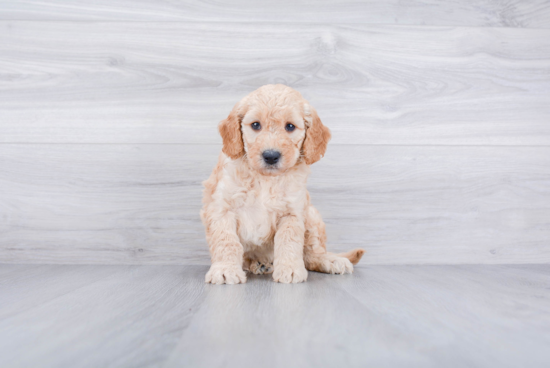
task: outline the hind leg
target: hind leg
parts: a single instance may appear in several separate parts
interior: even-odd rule
[[[326,252],[328,253],[316,255],[318,254],[306,256],[307,261],[305,262],[307,270],[313,271],[332,274],[351,274],[353,271],[353,265],[347,258],[339,256],[335,254]]]
[[[263,248],[262,248],[246,252],[244,256],[243,268],[254,274],[260,275],[263,274],[269,274],[273,272],[273,245],[267,245]]]
[[[262,274],[269,274],[273,272],[273,263],[268,263],[266,262],[265,264],[259,261],[252,261],[249,267],[249,271],[255,274],[261,275]]]
[[[326,251],[326,238],[325,225],[319,213],[314,207],[310,205],[307,211],[305,240],[304,251],[304,262],[307,269],[313,271],[334,274],[353,273],[353,265],[359,262],[364,252],[361,248],[342,254],[335,254]]]

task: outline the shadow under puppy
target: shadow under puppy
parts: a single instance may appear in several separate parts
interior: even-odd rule
[[[357,249],[341,254],[327,253],[325,226],[319,213],[311,203],[306,184],[311,165],[323,156],[331,136],[329,129],[323,125],[316,112],[298,92],[289,87],[280,84],[263,86],[242,99],[219,125],[219,131],[223,139],[223,148],[217,164],[208,180],[203,183],[205,188],[201,216],[210,250],[212,264],[205,278],[206,283],[223,284],[246,283],[245,269],[256,274],[273,273],[273,280],[283,283],[298,283],[307,280],[307,270],[336,274],[351,273],[365,251]]]

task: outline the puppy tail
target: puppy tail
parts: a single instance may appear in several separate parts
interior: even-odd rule
[[[365,252],[366,251],[360,248],[358,248],[347,252],[338,254],[338,256],[344,257],[350,260],[353,265],[356,265],[361,259]]]

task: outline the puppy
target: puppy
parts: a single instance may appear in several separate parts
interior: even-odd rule
[[[228,117],[219,123],[219,131],[223,139],[223,147],[218,162],[211,175],[204,183],[203,206],[201,216],[210,250],[212,264],[205,278],[206,283],[221,284],[234,284],[246,282],[245,269],[255,274],[273,273],[274,281],[284,283],[297,283],[307,281],[308,270],[334,274],[351,273],[365,251],[360,248],[340,255],[326,252],[325,226],[319,213],[311,203],[306,184],[311,165],[323,156],[331,136],[329,129],[323,125],[316,112],[298,92],[289,87],[280,84],[263,86],[247,96],[234,106]]]

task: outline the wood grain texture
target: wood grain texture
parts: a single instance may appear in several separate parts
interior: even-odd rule
[[[550,29],[474,28],[253,23],[89,22],[37,22],[1,21],[0,29],[0,143],[164,143],[215,144],[221,141],[214,128],[238,100],[259,86],[270,83],[285,83],[301,91],[317,109],[323,120],[333,131],[333,144],[473,145],[550,145],[550,73]]]
[[[313,200],[327,223],[329,250],[340,251],[363,246],[368,251],[362,262],[366,264],[550,263],[550,147],[430,147],[330,145],[326,157],[313,166],[309,186]],[[201,181],[208,177],[217,159],[220,147],[215,145],[5,145],[0,145],[0,263],[108,263],[207,264],[209,260],[202,226],[198,215],[201,204]]]
[[[114,367],[159,366],[170,354],[203,298],[204,270],[199,268],[186,268],[170,266],[157,267],[101,266],[3,266],[7,271],[0,282],[1,301],[0,306],[0,365],[4,367]]]
[[[2,264],[0,274],[0,296],[0,320],[4,320],[29,311],[44,304],[47,304],[56,299],[97,282],[103,282],[107,278],[118,275],[120,270],[126,270],[126,267],[101,267],[81,265],[74,267],[65,267],[61,268],[48,265],[10,265]]]
[[[394,335],[406,342],[409,338],[414,342],[409,345],[421,358],[428,359],[428,365],[421,362],[418,366],[450,367],[483,366],[519,367],[524,366],[542,367],[548,364],[550,356],[547,350],[541,347],[550,343],[550,310],[548,306],[550,300],[544,290],[550,281],[550,269],[547,265],[538,267],[526,266],[482,266],[372,267],[358,269],[355,277],[350,281],[338,279],[328,279],[337,287],[343,289],[371,313],[375,314],[374,323],[391,325],[395,332],[382,335],[390,340]]]
[[[342,1],[324,0],[312,2],[303,0],[256,1],[248,0],[217,2],[192,0],[164,1],[143,0],[139,1],[119,0],[113,1],[53,0],[43,1],[32,0],[28,1],[0,1],[0,20],[81,20],[183,21],[190,21],[273,22],[300,22],[390,24],[496,27],[539,27],[548,28],[550,23],[550,4],[544,0],[525,1],[515,0],[493,0],[472,2],[456,0],[435,2],[426,0],[403,1],[393,0],[352,0]]]
[[[307,283],[295,285],[276,284],[267,276],[251,275],[245,285],[217,286],[203,283],[207,266],[107,266],[3,265],[0,269],[0,366],[13,368],[22,367],[243,367],[259,365],[263,367],[461,367],[546,367],[550,354],[546,348],[550,342],[550,270],[547,265],[511,266],[477,265],[449,266],[380,266],[358,267],[352,275],[327,275],[310,272]]]
[[[545,347],[550,341],[549,285],[550,275],[548,267],[442,266],[376,266],[357,269],[353,275],[337,277],[309,272],[308,283],[290,286],[272,283],[267,276],[253,277],[241,288],[210,288],[203,305],[189,325],[165,367],[191,366],[195,367],[246,366],[259,362],[268,367],[462,367],[466,366],[487,367],[546,367],[550,354]],[[204,354],[213,350],[216,354]]]

